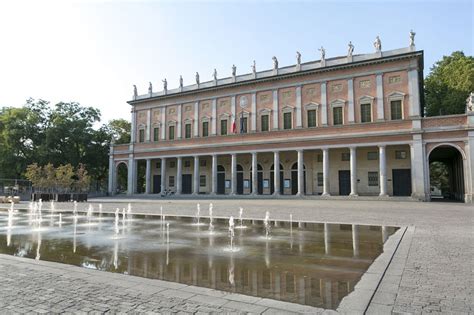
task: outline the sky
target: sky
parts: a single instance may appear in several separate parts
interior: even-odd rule
[[[408,46],[410,28],[416,32],[416,49],[424,50],[425,76],[436,61],[456,50],[462,50],[467,55],[473,55],[473,1],[347,1],[91,1],[38,1],[4,0],[0,4],[0,106],[22,106],[28,98],[43,99],[52,103],[73,101],[100,109],[104,123],[112,119],[122,118],[130,119],[130,106],[126,102],[133,97],[133,84],[137,84],[138,94],[146,94],[150,80],[156,90],[162,90],[162,79],[167,78],[169,89],[177,87],[181,73],[185,85],[194,83],[195,71],[200,73],[201,82],[212,79],[213,68],[217,69],[218,77],[230,77],[232,64],[236,65],[238,74],[251,72],[251,63],[256,60],[257,70],[271,69],[273,55],[277,56],[280,66],[294,64],[297,49],[302,55],[302,62],[319,59],[318,47],[324,46],[327,58],[346,54],[348,41],[352,41],[355,47],[354,54],[374,52],[372,44],[377,34],[381,38],[383,51]]]

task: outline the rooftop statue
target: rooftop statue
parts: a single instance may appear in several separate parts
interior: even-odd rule
[[[197,71],[195,76],[196,82],[196,84],[199,85],[200,83],[199,73]]]
[[[277,60],[276,56],[274,56],[272,57],[273,63],[273,68],[274,70],[278,69],[278,58]]]
[[[236,75],[236,68],[235,63],[232,67],[232,76],[235,77]]]
[[[348,56],[352,56],[353,55],[354,47],[354,46],[351,41],[348,43]]]
[[[153,83],[149,82],[148,93],[151,95],[153,91],[152,84]]]
[[[254,59],[252,66],[251,66],[253,74],[255,75],[256,73],[256,63]]]
[[[411,29],[409,34],[410,42],[410,47],[414,47],[415,45],[415,37],[416,33],[412,30]]]
[[[134,89],[133,94],[134,92],[134,98],[137,98],[138,94],[137,92],[137,88],[136,85],[133,85]]]
[[[183,88],[183,79],[181,74],[180,76],[179,83],[179,87],[182,88]]]
[[[325,61],[325,50],[323,46],[322,45],[320,49],[317,49],[320,51],[321,55],[321,61]]]
[[[214,81],[217,81],[217,71],[215,68],[213,74]]]
[[[163,85],[163,89],[166,93],[167,89],[167,81],[166,77],[163,81],[162,79]]]
[[[382,48],[381,40],[380,40],[379,36],[376,36],[376,38],[373,44],[376,51],[377,52],[381,52]]]
[[[296,53],[297,66],[298,65],[302,64],[301,63],[301,54],[298,50]]]

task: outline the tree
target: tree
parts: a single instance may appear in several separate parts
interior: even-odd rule
[[[438,61],[430,70],[430,74],[425,78],[425,92],[426,112],[427,116],[458,114],[464,113],[466,100],[470,92],[474,91],[474,57],[470,56],[465,56],[463,52],[459,51],[455,51],[449,56],[444,56],[442,60]]]
[[[121,144],[130,143],[131,137],[131,123],[123,119],[117,119],[109,121],[108,126],[110,134],[114,137],[116,145],[117,144]]]

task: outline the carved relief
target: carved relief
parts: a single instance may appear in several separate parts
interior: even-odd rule
[[[170,114],[174,114],[176,111],[176,109],[174,108],[170,108],[168,112]]]
[[[228,105],[228,101],[227,100],[223,100],[219,102],[219,107],[224,107]]]
[[[395,76],[390,76],[389,79],[389,84],[400,83],[401,81],[401,76],[399,75]]]
[[[264,95],[260,95],[259,98],[260,102],[265,103],[269,101],[270,97],[268,94],[262,94]]]
[[[208,109],[209,107],[209,103],[207,102],[202,104],[202,109]]]
[[[283,92],[282,95],[282,96],[284,99],[291,98],[292,94],[292,92],[290,91],[285,91],[287,92]]]
[[[185,111],[188,112],[192,110],[192,106],[191,105],[187,105],[185,108]]]
[[[370,88],[371,86],[371,81],[369,80],[361,80],[359,84],[360,88]]]
[[[155,110],[153,113],[153,117],[155,118],[159,118],[160,116],[160,110],[158,109],[159,110]]]
[[[331,91],[334,92],[341,92],[342,90],[342,84],[335,84],[331,86]]]
[[[145,118],[146,114],[145,112],[139,112],[138,118],[141,119]]]
[[[316,92],[315,88],[308,88],[306,91],[306,95],[311,96],[315,95],[316,93]]]

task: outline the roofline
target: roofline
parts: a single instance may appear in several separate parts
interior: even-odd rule
[[[359,67],[367,65],[383,63],[391,61],[421,57],[419,64],[419,69],[423,74],[424,52],[422,49],[417,51],[411,51],[399,54],[387,56],[384,56],[382,51],[382,57],[377,57],[369,59],[321,67],[314,69],[303,70],[269,76],[261,78],[257,78],[236,82],[194,89],[186,91],[155,96],[127,101],[128,105],[134,105],[151,101],[169,99],[176,97],[202,93],[203,92],[213,91],[222,89],[272,81],[275,81],[294,77],[305,76],[311,74],[327,72],[343,69]],[[343,58],[348,58],[346,57],[336,57],[327,59],[326,62]],[[278,70],[292,68],[296,67],[296,65],[290,65],[278,69]],[[309,61],[300,65],[307,65],[320,61]],[[201,84],[207,83],[212,81],[202,82]],[[265,70],[258,73],[261,73],[270,70]],[[241,76],[250,75],[248,74],[244,74]],[[362,55],[354,55],[357,56],[364,56]]]

